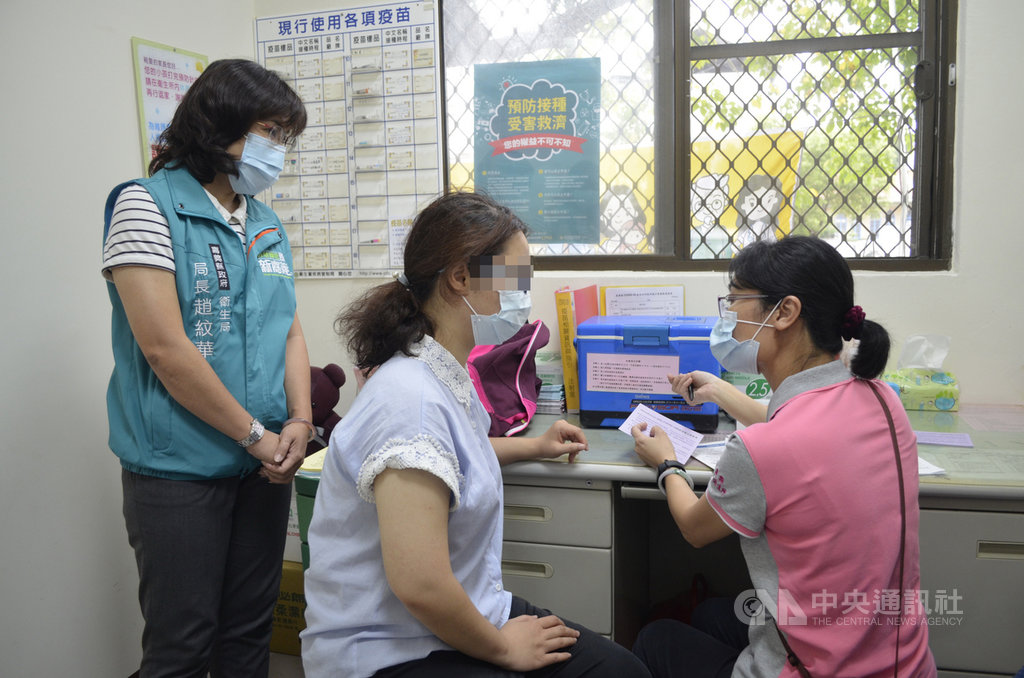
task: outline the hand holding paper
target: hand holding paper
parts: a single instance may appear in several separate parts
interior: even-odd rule
[[[672,445],[677,460],[685,464],[702,439],[702,435],[670,419],[640,403],[618,429],[632,436],[632,427],[644,422],[647,426],[645,430],[649,435],[654,426],[660,427],[667,435]]]

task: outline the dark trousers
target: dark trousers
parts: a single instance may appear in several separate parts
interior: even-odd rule
[[[649,674],[640,661],[629,651],[604,637],[568,620],[561,618],[566,625],[580,631],[580,635],[575,644],[568,648],[572,658],[529,673],[510,671],[455,651],[436,651],[424,658],[407,662],[377,671],[375,678],[477,678],[648,678]],[[526,614],[543,617],[553,613],[534,606],[521,598],[513,597],[510,618]]]
[[[278,595],[292,486],[271,484],[255,472],[245,477],[200,481],[169,480],[122,471],[123,510],[130,543],[135,553],[139,574],[139,597],[144,623],[140,678],[233,677],[267,677],[273,611]]]
[[[692,626],[676,620],[664,619],[653,622],[642,629],[632,650],[649,669],[653,678],[728,678],[740,653],[748,644],[748,625],[735,614],[733,598],[712,598],[698,605],[692,616]]]

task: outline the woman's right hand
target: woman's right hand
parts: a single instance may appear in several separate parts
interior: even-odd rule
[[[696,405],[708,402],[720,404],[718,389],[718,385],[725,382],[711,373],[703,371],[695,371],[688,373],[667,376],[674,392],[682,396],[688,405]],[[693,389],[693,395],[691,400],[689,392],[691,385]]]
[[[699,405],[705,403],[714,403],[744,426],[766,421],[767,417],[767,405],[753,399],[728,382],[713,374],[702,371],[693,372],[667,376],[673,391],[682,396],[688,405]],[[690,398],[689,388],[694,390]]]
[[[571,656],[569,652],[562,650],[574,644],[579,636],[579,631],[567,626],[556,616],[538,617],[534,615],[522,615],[509,620],[500,630],[507,643],[506,653],[497,663],[505,668],[521,672],[531,671],[554,663],[568,660]]]

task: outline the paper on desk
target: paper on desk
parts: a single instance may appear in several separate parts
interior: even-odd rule
[[[915,431],[918,444],[925,444],[959,447],[973,447],[973,443],[969,434],[963,433]]]
[[[702,435],[670,419],[642,404],[638,405],[618,429],[630,435],[632,427],[641,423],[647,423],[647,433],[655,426],[662,428],[668,436],[673,446],[678,461],[685,464],[702,439]]]
[[[719,461],[725,450],[725,447],[727,435],[706,435],[691,456],[696,459],[713,470],[717,467]]]
[[[918,456],[918,462],[919,476],[944,475],[947,473],[944,469],[933,464]]]

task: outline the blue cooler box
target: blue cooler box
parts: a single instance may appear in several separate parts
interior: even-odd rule
[[[691,406],[680,396],[673,393],[665,375],[700,370],[720,376],[722,367],[710,352],[709,337],[717,318],[705,316],[596,316],[578,325],[576,338],[580,391],[580,420],[584,427],[618,427],[639,403],[674,420],[682,422],[701,432],[712,432],[717,429],[719,407],[713,403]]]

